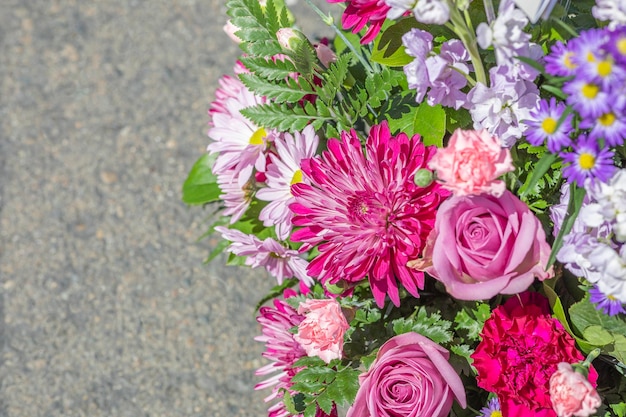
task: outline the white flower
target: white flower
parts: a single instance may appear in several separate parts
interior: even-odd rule
[[[444,25],[449,19],[450,11],[446,2],[437,0],[419,0],[414,9],[415,18],[419,22],[426,24],[433,24]]]
[[[387,18],[394,20],[399,18],[406,12],[412,10],[415,6],[416,0],[385,0],[385,2],[390,8],[387,14]]]
[[[615,236],[616,240],[623,243],[626,242],[626,169],[621,169],[606,183],[588,181],[585,185],[587,194],[596,202],[582,208],[580,214],[581,218],[586,225],[590,227],[598,227],[604,223],[609,223]]]
[[[600,278],[597,283],[599,289],[608,296],[612,296],[623,303],[626,303],[626,245],[623,245],[619,253],[608,245],[598,245],[589,255],[589,261],[596,267],[600,274]]]
[[[592,13],[595,18],[602,21],[609,21],[609,28],[614,29],[618,26],[626,23],[626,0],[597,0],[596,5],[592,9]]]
[[[496,54],[496,61],[498,65],[508,64],[512,63],[513,57],[521,55],[527,56],[526,51],[530,43],[531,35],[523,30],[528,23],[528,19],[522,11],[516,8],[513,0],[503,0],[499,7],[497,18],[489,25],[485,23],[480,23],[476,30],[477,36],[477,41],[481,48],[486,49],[493,44]]]

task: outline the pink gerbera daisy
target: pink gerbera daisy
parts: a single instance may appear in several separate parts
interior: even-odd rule
[[[216,92],[216,100],[212,103],[209,111],[212,126],[208,132],[208,136],[213,140],[206,149],[211,153],[219,153],[212,170],[217,176],[235,168],[237,172],[238,183],[241,187],[248,181],[254,169],[263,172],[265,168],[266,157],[264,153],[267,147],[267,142],[272,140],[274,132],[266,130],[262,127],[255,124],[243,116],[240,111],[245,108],[265,103],[267,99],[256,95],[246,88],[240,80],[226,76],[220,80],[221,87]],[[236,71],[243,71],[238,64]]]
[[[297,313],[295,309],[282,300],[274,299],[274,308],[267,306],[261,307],[257,319],[262,329],[262,336],[257,336],[255,340],[264,343],[266,348],[262,356],[272,361],[256,371],[256,375],[273,375],[255,386],[255,390],[272,387],[272,393],[265,398],[265,402],[281,399],[285,390],[289,390],[292,385],[291,378],[299,371],[293,366],[297,360],[308,355],[304,349],[295,339],[291,329],[299,325],[306,317]],[[289,415],[281,400],[269,408],[269,417],[280,417]]]
[[[380,31],[388,12],[391,8],[382,0],[326,0],[330,3],[347,2],[348,4],[342,16],[342,24],[344,29],[351,29],[354,34],[358,33],[369,23],[369,27],[360,42],[364,44],[371,42],[377,35]]]
[[[267,187],[259,189],[256,194],[257,199],[270,202],[260,212],[259,219],[263,221],[265,226],[276,225],[276,233],[279,239],[286,240],[291,232],[293,215],[288,206],[294,201],[290,186],[304,180],[300,166],[301,160],[313,157],[316,153],[319,140],[313,127],[309,124],[301,133],[296,131],[293,135],[286,133],[274,141],[277,154],[270,154],[271,162],[265,171]]]
[[[425,146],[417,135],[410,139],[402,133],[395,137],[391,136],[389,126],[385,123],[373,126],[366,143],[367,158],[355,131],[341,133],[341,140],[329,139],[328,148],[322,156],[302,161],[302,169],[312,184],[299,183],[293,185],[292,189],[296,202],[289,206],[295,214],[293,224],[303,227],[293,233],[291,240],[305,242],[304,250],[317,245],[320,253],[308,266],[309,274],[325,282],[336,283],[342,280],[353,283],[368,277],[376,303],[382,307],[386,293],[395,305],[400,305],[398,281],[414,296],[418,296],[417,289],[423,289],[424,273],[406,267],[406,262],[419,256],[434,225],[436,210],[440,203],[450,193],[434,182],[426,187],[416,186],[414,176],[419,169],[424,169],[437,148]]]

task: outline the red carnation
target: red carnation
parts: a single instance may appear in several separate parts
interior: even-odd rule
[[[535,416],[546,417],[557,417],[552,408],[549,391],[549,381],[560,362],[576,363],[584,359],[583,355],[576,349],[574,340],[565,330],[559,321],[551,317],[547,299],[539,294],[527,292],[510,299],[494,310],[491,317],[485,322],[481,335],[481,341],[472,357],[478,373],[478,386],[496,394],[500,401],[503,415],[509,417]],[[595,386],[597,372],[591,367],[588,380]]]

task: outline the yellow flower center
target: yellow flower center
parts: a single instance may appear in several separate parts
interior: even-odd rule
[[[579,157],[579,165],[582,169],[587,170],[588,170],[592,169],[595,165],[595,156],[591,154],[587,153],[582,153]]]
[[[502,417],[502,415],[501,411],[497,410],[496,411],[492,411],[489,417]]]
[[[581,92],[582,92],[583,96],[590,99],[594,99],[597,95],[599,91],[599,87],[597,85],[591,84],[585,84],[582,88]]]
[[[616,118],[614,113],[613,112],[609,112],[609,113],[604,114],[599,117],[598,120],[599,123],[604,126],[610,126],[615,122]]]
[[[615,301],[616,299],[613,295],[609,295],[608,294],[607,299],[611,301]]]
[[[612,70],[612,64],[609,60],[605,60],[598,63],[598,68],[597,66],[598,73],[601,77],[605,77],[611,74]]]
[[[616,44],[618,50],[620,54],[625,55],[626,55],[626,38],[621,38]]]
[[[576,68],[576,64],[575,64],[572,59],[573,53],[571,52],[569,52],[564,55],[563,62],[566,68],[570,69],[574,69]]]
[[[303,174],[301,170],[298,170],[294,172],[290,185],[295,185],[293,184],[301,183],[303,180]]]
[[[249,144],[252,145],[262,145],[263,143],[263,138],[267,136],[267,134],[264,128],[259,128],[254,132],[250,138]]]
[[[587,61],[590,62],[594,62],[595,60],[595,54],[594,56],[593,52],[589,51],[587,54]]]
[[[548,117],[543,121],[541,126],[544,131],[549,134],[553,134],[556,131],[558,122],[554,118]]]

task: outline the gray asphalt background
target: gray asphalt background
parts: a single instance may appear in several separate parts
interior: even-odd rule
[[[206,266],[201,263],[217,240],[196,241],[206,226],[208,212],[180,203],[180,188],[190,167],[206,148],[207,110],[220,76],[230,72],[239,50],[220,30],[226,19],[224,0],[0,0],[0,409],[0,417],[97,416],[265,416],[267,407],[261,401],[268,392],[253,392],[254,370],[266,363],[260,356],[262,345],[252,340],[258,333],[252,306],[273,283],[265,273],[223,266],[224,257]],[[307,12],[301,20],[304,29],[318,21]]]

